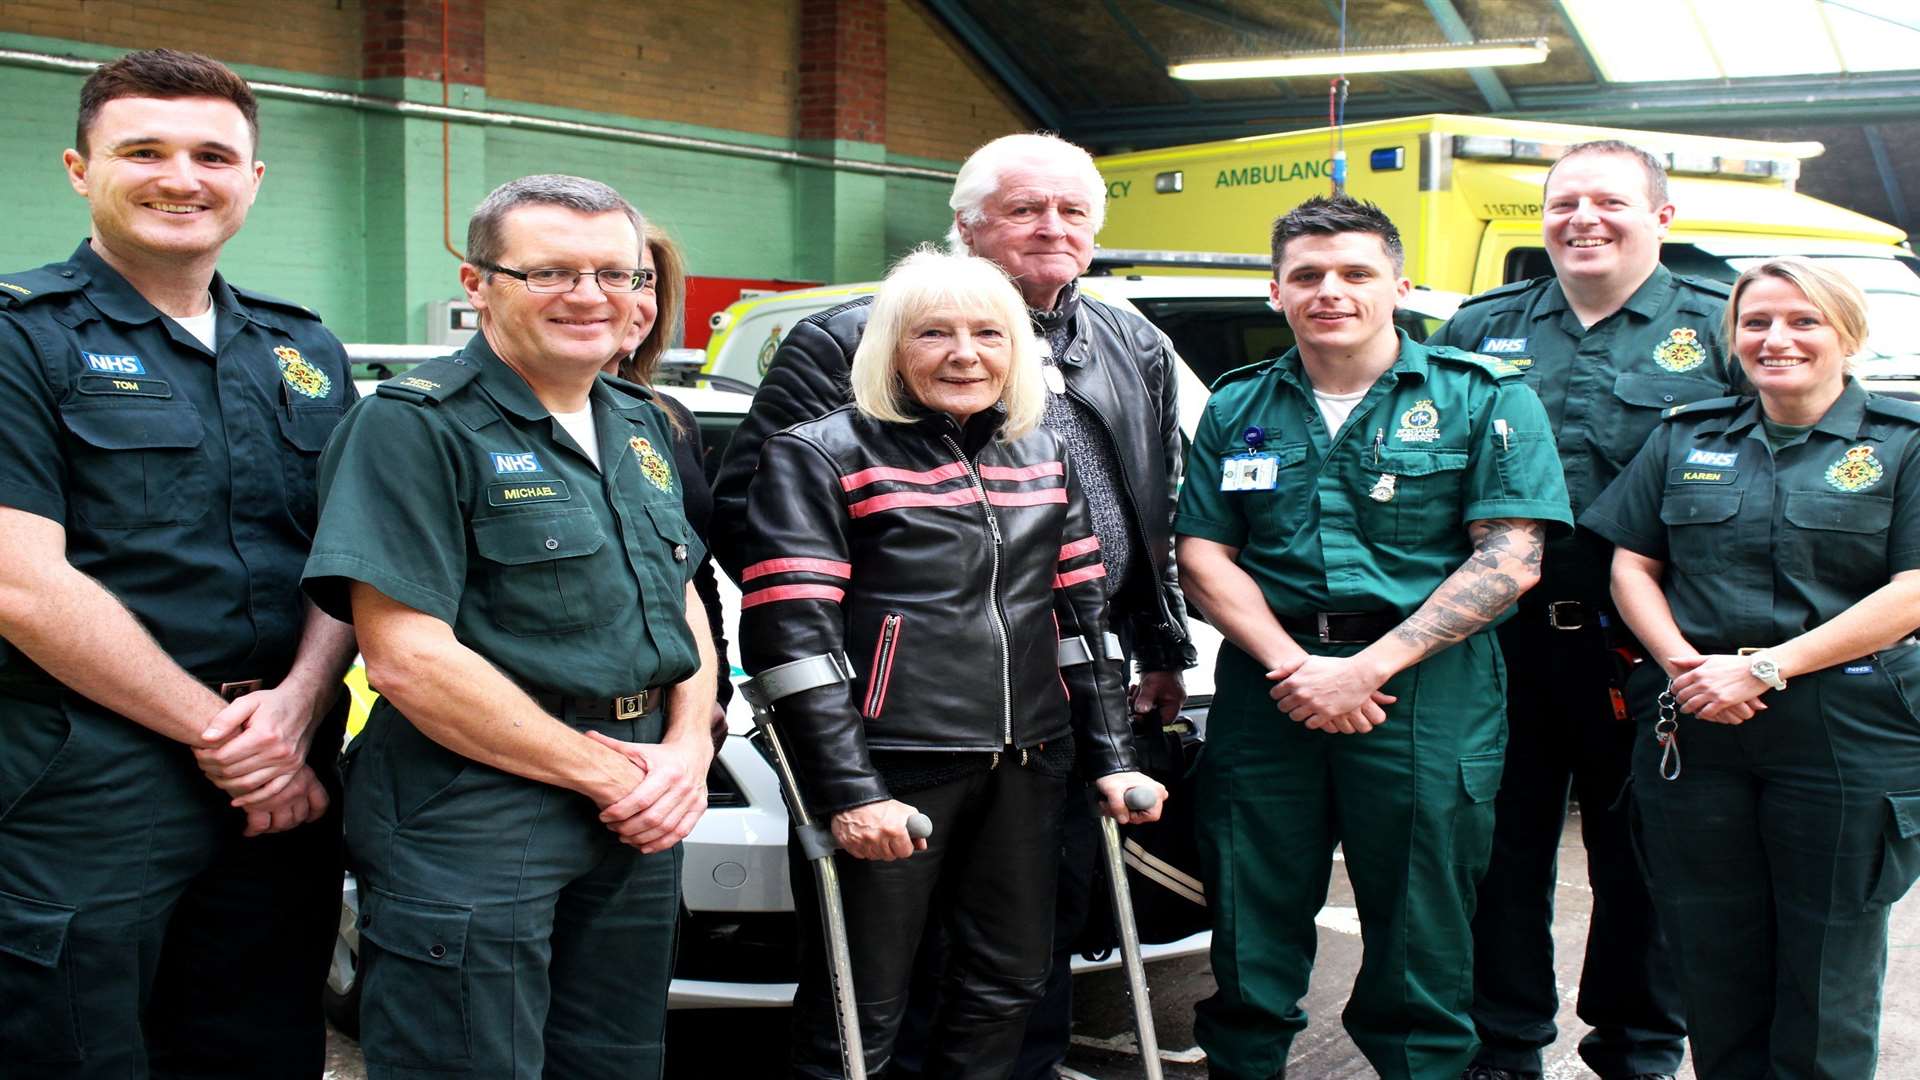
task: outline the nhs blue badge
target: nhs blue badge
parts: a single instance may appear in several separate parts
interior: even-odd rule
[[[89,369],[100,373],[119,375],[145,375],[146,370],[138,355],[118,355],[83,352],[83,357]]]
[[[1737,463],[1738,452],[1719,452],[1696,449],[1691,449],[1685,459],[1687,464],[1694,464],[1718,467],[1732,467]]]
[[[1844,674],[1849,675],[1868,675],[1873,673],[1874,669],[1874,665],[1870,663],[1848,665],[1843,668]]]
[[[1522,353],[1526,351],[1528,338],[1522,337],[1517,338],[1507,337],[1485,337],[1475,351],[1485,354]]]
[[[534,452],[491,452],[492,463],[497,475],[513,475],[535,473],[543,470]]]

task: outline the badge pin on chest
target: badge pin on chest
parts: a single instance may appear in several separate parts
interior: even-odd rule
[[[1394,498],[1396,493],[1397,477],[1393,474],[1381,474],[1368,492],[1368,497],[1376,502],[1385,503],[1389,502]]]

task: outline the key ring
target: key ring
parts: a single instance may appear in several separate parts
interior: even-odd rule
[[[1670,680],[1666,688],[1657,696],[1658,718],[1654,726],[1655,739],[1662,749],[1659,767],[1660,776],[1667,781],[1674,781],[1680,777],[1682,769],[1677,734],[1679,712],[1677,702],[1672,693],[1672,684]]]

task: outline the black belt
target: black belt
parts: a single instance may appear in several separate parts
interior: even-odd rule
[[[1283,628],[1294,634],[1315,639],[1322,644],[1370,644],[1389,633],[1403,621],[1402,617],[1392,612],[1320,612],[1304,617],[1280,616],[1279,620]]]
[[[528,688],[529,696],[547,713],[563,720],[572,719],[586,720],[633,719],[649,714],[660,707],[663,689],[656,687],[634,694],[605,698],[587,698]]]

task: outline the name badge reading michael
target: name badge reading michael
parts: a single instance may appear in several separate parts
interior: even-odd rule
[[[1224,460],[1221,487],[1222,492],[1255,491],[1272,490],[1276,487],[1279,464],[1278,456],[1271,453],[1245,453],[1229,456]]]

